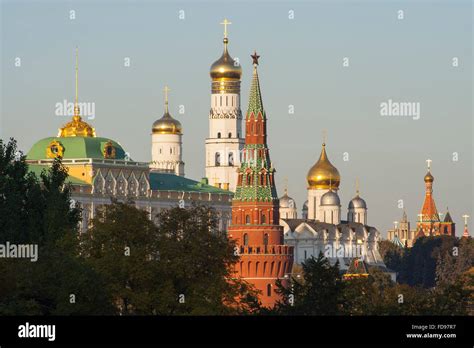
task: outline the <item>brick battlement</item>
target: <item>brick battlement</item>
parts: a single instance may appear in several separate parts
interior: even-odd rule
[[[240,246],[239,251],[241,255],[261,254],[274,255],[288,255],[293,256],[294,250],[292,246],[284,245],[253,245],[251,246]]]

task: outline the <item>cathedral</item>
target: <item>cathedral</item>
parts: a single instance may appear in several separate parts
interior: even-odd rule
[[[342,220],[341,203],[338,193],[341,177],[339,171],[330,161],[327,154],[325,141],[323,142],[319,159],[309,170],[307,177],[307,188],[308,200],[304,203],[301,220],[297,218],[297,209],[293,199],[288,196],[287,191],[280,199],[281,224],[284,229],[284,240],[286,245],[294,247],[294,263],[300,264],[310,257],[316,257],[321,253],[329,259],[332,264],[339,262],[339,266],[342,271],[347,273],[353,262],[360,259],[365,265],[378,268],[388,273],[395,279],[395,273],[387,269],[378,250],[378,242],[381,237],[380,233],[375,227],[368,225],[367,209],[367,203],[360,195],[358,188],[355,195],[347,206],[347,220]]]
[[[418,215],[418,220],[415,229],[411,229],[405,211],[400,223],[396,222],[395,228],[388,231],[387,238],[400,247],[412,247],[416,240],[418,238],[426,236],[435,236],[444,235],[455,236],[455,224],[448,209],[445,214],[443,214],[438,212],[433,195],[433,186],[434,178],[431,172],[431,160],[427,160],[428,166],[428,171],[424,177],[425,187],[425,195],[420,213]],[[442,219],[442,215],[444,215],[444,219]]]

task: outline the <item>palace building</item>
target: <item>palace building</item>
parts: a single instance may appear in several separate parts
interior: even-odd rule
[[[95,216],[98,208],[111,203],[111,197],[123,201],[132,199],[136,206],[149,212],[152,219],[163,209],[199,202],[214,207],[220,215],[220,228],[225,231],[230,220],[232,193],[207,184],[206,178],[199,182],[184,177],[184,164],[182,160],[182,125],[169,114],[168,106],[167,87],[165,93],[165,108],[163,117],[152,124],[152,163],[132,161],[118,141],[105,137],[98,137],[94,128],[82,119],[78,102],[77,87],[78,75],[77,57],[76,53],[76,92],[74,114],[71,121],[62,127],[56,137],[47,137],[36,142],[27,154],[27,162],[31,171],[38,173],[51,165],[55,158],[61,158],[63,164],[68,170],[68,179],[73,188],[72,198],[82,209],[81,231],[86,231],[90,220]]]
[[[245,122],[246,131],[242,162],[237,173],[236,191],[232,203],[232,223],[228,230],[228,236],[236,241],[242,259],[234,266],[235,275],[242,278],[255,286],[261,293],[259,298],[263,306],[272,307],[280,297],[276,291],[276,283],[279,278],[285,287],[288,281],[285,276],[291,273],[293,261],[293,247],[284,244],[283,229],[279,224],[279,203],[275,183],[275,169],[272,164],[267,143],[267,118],[263,105],[257,69],[259,57],[255,52],[252,56],[254,65],[252,82],[249,97],[249,104]]]

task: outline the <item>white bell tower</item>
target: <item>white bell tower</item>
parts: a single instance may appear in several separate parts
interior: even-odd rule
[[[237,184],[237,169],[240,165],[240,154],[244,144],[244,140],[242,136],[242,115],[240,107],[240,87],[242,71],[240,64],[229,55],[228,50],[227,25],[231,24],[226,18],[222,23],[224,26],[224,51],[221,57],[211,65],[210,74],[212,80],[211,89],[211,107],[209,115],[209,136],[206,140],[206,175],[211,185],[234,192]]]

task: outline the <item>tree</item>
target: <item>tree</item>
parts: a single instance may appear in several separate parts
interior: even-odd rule
[[[93,220],[91,230],[82,237],[83,255],[94,270],[103,276],[115,303],[119,308],[121,314],[176,315],[182,314],[203,315],[229,314],[254,310],[255,297],[248,285],[237,279],[231,279],[230,268],[238,260],[238,256],[234,255],[234,244],[229,241],[224,233],[217,230],[217,213],[211,208],[194,205],[185,209],[177,207],[162,211],[157,217],[158,227],[151,221],[148,213],[135,207],[132,202],[122,203],[115,201],[103,208],[103,212]]]
[[[97,275],[81,261],[78,252],[77,226],[80,216],[80,210],[70,204],[71,187],[66,183],[67,171],[60,160],[55,160],[50,168],[42,172],[39,178],[29,171],[23,155],[18,151],[14,139],[5,145],[0,139],[0,244],[30,244],[38,247],[38,261],[32,262],[28,259],[0,259],[0,283],[5,285],[0,287],[0,314],[9,315],[91,314],[110,313],[111,307],[105,293],[101,290],[103,285]]]
[[[284,300],[278,302],[275,308],[275,313],[281,314],[302,315],[335,315],[341,313],[343,305],[343,296],[344,286],[338,263],[332,266],[327,258],[325,258],[321,252],[317,258],[312,257],[308,259],[302,264],[303,272],[303,277],[301,281],[296,278],[291,278],[291,285],[288,287],[283,286],[279,280],[277,283],[277,292],[281,295]]]

